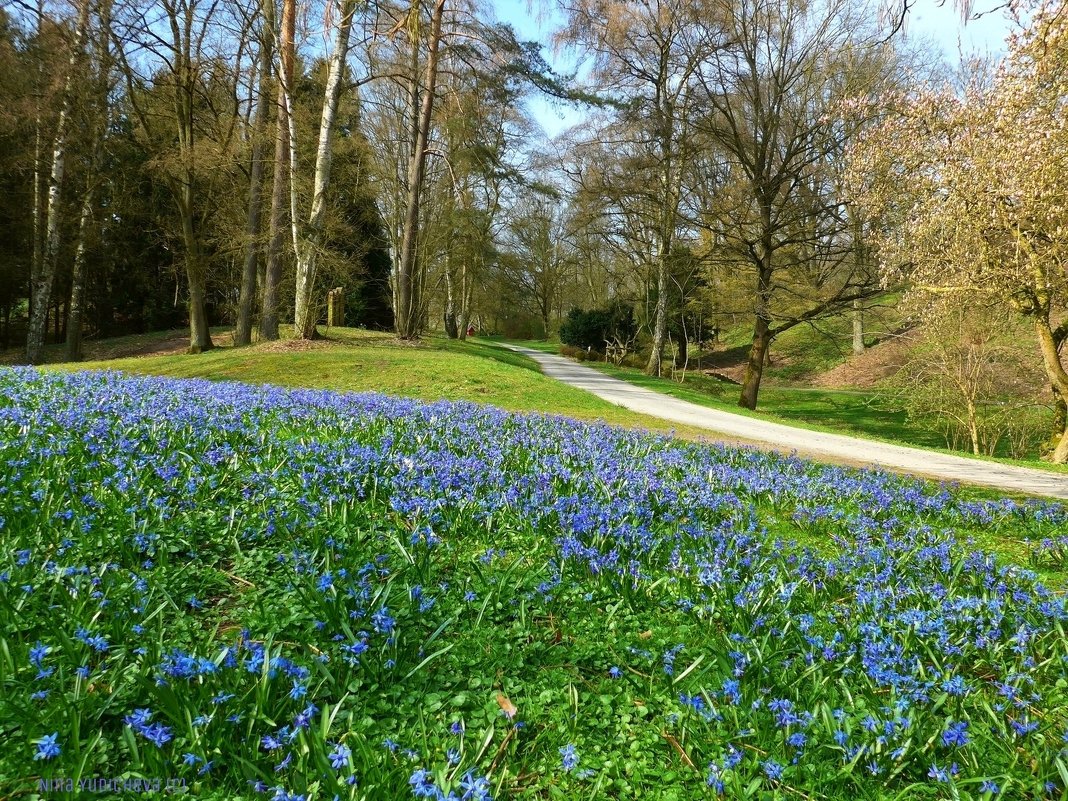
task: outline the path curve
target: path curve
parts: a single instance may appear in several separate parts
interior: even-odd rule
[[[993,487],[997,489],[1068,500],[1068,476],[1039,470],[965,458],[942,453],[836,434],[817,432],[704,407],[622,381],[560,356],[510,344],[505,346],[536,361],[547,376],[591,393],[609,402],[639,413],[799,453],[832,460],[844,460],[949,481]]]

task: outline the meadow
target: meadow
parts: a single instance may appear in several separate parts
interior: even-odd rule
[[[756,798],[1059,798],[1068,786],[1068,608],[1065,603],[1068,511],[1056,503],[983,498],[903,477],[679,440],[545,415],[515,414],[476,404],[98,372],[48,373],[18,367],[0,372],[0,793],[24,798],[70,796],[63,783],[109,779],[180,782],[188,797],[221,799]]]

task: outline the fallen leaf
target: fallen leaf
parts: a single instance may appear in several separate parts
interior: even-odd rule
[[[511,700],[502,693],[498,692],[497,695],[497,702],[503,712],[509,720],[515,717],[518,711],[516,706],[511,701]]]

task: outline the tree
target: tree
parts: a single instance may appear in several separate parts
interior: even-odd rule
[[[505,243],[506,249],[501,258],[501,266],[513,285],[520,289],[519,296],[529,311],[537,315],[541,322],[543,338],[549,338],[554,310],[559,312],[564,286],[572,277],[574,262],[565,226],[566,220],[559,196],[528,192],[521,195],[517,206],[510,216]]]
[[[1031,323],[1043,368],[1061,409],[1068,401],[1068,376],[1063,349],[1068,334],[1068,210],[1063,201],[1068,192],[1068,130],[1064,125],[1064,98],[1068,93],[1068,67],[1059,44],[1068,33],[1068,22],[1058,7],[1036,11],[1029,29],[1016,40],[992,82],[973,81],[961,95],[929,84],[897,97],[882,125],[856,149],[851,173],[870,215],[884,222],[877,243],[887,280],[908,281],[914,293],[952,297],[961,303],[975,294],[1012,309]],[[1058,414],[1051,460],[1061,463],[1068,461],[1068,430]]]
[[[279,286],[281,282],[286,195],[292,145],[290,122],[290,91],[294,80],[296,0],[282,0],[282,14],[278,52],[275,153],[265,273],[261,307],[261,336],[266,340],[277,340],[279,336],[279,317],[278,308]],[[274,0],[268,0],[272,8]]]
[[[326,193],[330,182],[334,132],[349,46],[349,38],[355,11],[355,0],[342,0],[339,8],[334,49],[329,61],[329,66],[322,108],[315,168],[313,192],[308,220],[298,241],[294,328],[296,338],[311,339],[315,335],[317,316],[313,297],[317,259],[324,240],[324,225],[327,207]]]
[[[230,36],[218,35],[224,27],[223,17],[229,9],[222,3],[205,0],[160,0],[153,10],[161,12],[160,25],[151,25],[141,11],[126,20],[126,41],[137,42],[152,54],[149,66],[156,69],[150,78],[140,75],[134,66],[146,63],[144,59],[133,60],[123,47],[117,49],[127,86],[127,98],[139,124],[137,133],[144,148],[154,151],[158,173],[168,188],[177,213],[187,287],[191,354],[214,348],[210,333],[208,311],[208,268],[211,253],[207,252],[205,232],[222,193],[211,193],[208,188],[222,176],[212,173],[221,167],[229,171],[238,161],[232,149],[237,145],[239,126],[237,75],[247,44],[247,19],[234,26]]]
[[[417,287],[415,280],[417,239],[420,231],[420,208],[424,184],[427,154],[434,104],[442,37],[442,24],[446,0],[434,0],[427,37],[427,53],[424,76],[420,82],[419,67],[421,1],[413,0],[407,21],[411,57],[410,92],[411,114],[410,149],[408,161],[405,213],[395,274],[396,293],[395,314],[397,336],[403,339],[417,339],[423,324]]]
[[[78,225],[77,240],[72,268],[66,342],[66,361],[79,361],[82,357],[83,320],[85,311],[87,252],[90,233],[89,229],[94,217],[96,191],[102,178],[103,151],[111,117],[108,98],[113,87],[112,72],[110,0],[104,0],[99,7],[99,26],[94,47],[95,59],[92,70],[91,93],[88,104],[86,126],[91,132],[91,141]]]
[[[879,291],[867,262],[855,258],[854,230],[848,221],[838,159],[851,130],[842,123],[844,102],[857,92],[848,77],[865,75],[865,90],[878,92],[884,70],[878,69],[881,48],[853,6],[841,0],[815,5],[799,0],[744,0],[721,7],[730,45],[715,51],[700,72],[710,113],[695,126],[708,144],[709,165],[705,169],[708,201],[701,210],[704,228],[715,248],[708,256],[742,270],[752,283],[747,298],[755,323],[739,405],[754,410],[770,346],[775,337],[792,327],[849,308],[855,300],[869,298]]]
[[[90,0],[80,0],[74,34],[53,141],[42,258],[31,276],[31,308],[26,351],[27,362],[34,364],[41,362],[47,316],[59,251],[60,219],[63,212],[61,204],[66,169],[68,129],[74,97],[74,87],[85,55],[84,44],[87,37],[90,15]]]
[[[1018,320],[1008,319],[1012,311],[998,304],[987,308],[989,299],[982,296],[961,297],[943,296],[917,297],[926,304],[915,315],[920,322],[918,342],[910,349],[908,359],[891,381],[910,418],[936,418],[946,431],[948,444],[953,447],[961,437],[976,455],[993,453],[1006,433],[1025,416],[1027,403],[1021,403],[1039,384],[1022,359]]]
[[[250,344],[253,324],[253,306],[257,288],[261,250],[262,210],[262,197],[265,174],[266,139],[269,121],[272,53],[272,33],[265,24],[258,38],[259,55],[258,64],[258,89],[255,105],[254,120],[250,131],[251,145],[245,255],[242,272],[234,337],[234,345],[238,346]],[[272,14],[262,14],[268,21]],[[274,0],[264,0],[272,5]]]
[[[721,47],[718,4],[673,0],[645,3],[629,0],[578,0],[567,7],[568,20],[561,39],[594,55],[593,79],[598,90],[608,96],[617,111],[596,136],[623,157],[612,160],[619,169],[596,170],[585,191],[599,193],[628,221],[619,229],[630,231],[638,260],[652,269],[654,309],[651,315],[652,347],[646,373],[659,376],[668,327],[669,261],[680,226],[683,180],[694,151],[691,129],[696,111],[697,79],[705,61]]]

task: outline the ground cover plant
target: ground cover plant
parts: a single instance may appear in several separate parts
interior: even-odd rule
[[[1060,504],[977,499],[898,476],[671,440],[553,417],[510,415],[485,406],[104,373],[50,374],[13,368],[0,377],[0,793],[52,798],[99,777],[176,782],[192,797],[289,799],[504,798],[1060,798],[1068,779],[1068,611],[1061,594],[1045,589],[1034,574],[973,545],[1011,540],[1052,581],[1062,581],[1068,516]]]

